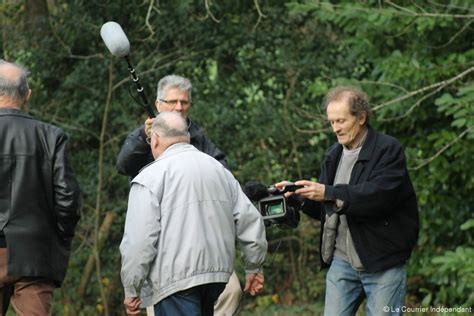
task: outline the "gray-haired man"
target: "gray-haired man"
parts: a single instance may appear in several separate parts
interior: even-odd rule
[[[328,120],[337,139],[336,143],[327,150],[321,166],[318,182],[303,180],[297,181],[296,185],[304,186],[294,193],[306,199],[302,209],[310,216],[321,221],[320,255],[323,268],[330,267],[326,277],[326,293],[324,315],[330,316],[334,315],[351,316],[355,314],[364,299],[367,298],[366,309],[367,315],[400,315],[403,309],[406,287],[406,265],[418,238],[419,224],[417,198],[408,171],[404,151],[399,141],[393,137],[376,131],[368,123],[370,111],[368,96],[359,88],[342,86],[330,90],[326,96],[324,104]],[[285,181],[275,184],[279,187],[285,186]]]
[[[27,80],[27,71],[20,66],[0,60],[0,252],[0,315],[4,315],[10,298],[14,309],[18,315],[50,315],[52,305],[53,289],[61,285],[67,270],[71,244],[79,217],[80,190],[69,160],[66,134],[59,128],[35,119],[23,111],[31,95]],[[13,287],[12,296],[4,295]]]
[[[227,168],[228,167],[225,155],[204,133],[203,129],[188,117],[188,112],[191,108],[192,102],[191,96],[192,88],[191,82],[187,79],[183,77],[175,75],[169,75],[164,77],[159,81],[157,91],[157,97],[155,105],[159,113],[166,112],[177,112],[185,119],[188,125],[188,130],[190,134],[190,143],[199,150],[213,157]],[[149,145],[146,141],[154,118],[148,118],[143,125],[137,128],[128,135],[122,147],[117,159],[116,168],[120,174],[127,175],[133,178],[137,175],[141,168],[154,160]]]
[[[246,289],[253,296],[262,290],[264,281],[262,269],[267,247],[264,223],[259,213],[242,191],[239,184],[229,171],[214,159],[190,145],[186,121],[177,113],[164,112],[155,119],[150,134],[150,146],[155,161],[142,170],[133,180],[130,192],[124,236],[120,248],[122,255],[122,281],[125,291],[125,304],[128,315],[139,314],[139,307],[154,306],[155,315],[214,315],[213,306],[232,274],[235,256],[235,239],[240,242],[246,269]]]

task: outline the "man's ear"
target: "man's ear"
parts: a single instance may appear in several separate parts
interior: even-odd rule
[[[367,112],[362,112],[359,116],[359,125],[361,125],[361,126],[365,124],[367,119]]]
[[[33,90],[29,89],[27,99],[26,97],[26,102],[28,102],[32,95],[32,91]]]
[[[155,101],[155,106],[158,112],[160,112],[159,105],[160,105],[160,101],[158,100]]]
[[[153,135],[155,139],[154,146],[154,148],[158,148],[161,140],[160,141],[160,137],[159,134],[155,133],[152,133],[155,135]]]

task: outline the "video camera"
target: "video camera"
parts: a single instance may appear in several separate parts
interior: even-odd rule
[[[302,187],[291,183],[289,183],[281,190],[273,186],[269,187],[255,181],[251,181],[246,183],[243,189],[244,192],[251,201],[256,204],[264,220],[266,226],[276,225],[282,228],[295,228],[298,226],[300,219],[299,211],[298,209],[301,205],[301,201],[299,201],[297,197],[293,196],[287,198],[283,197],[286,192],[293,192]]]

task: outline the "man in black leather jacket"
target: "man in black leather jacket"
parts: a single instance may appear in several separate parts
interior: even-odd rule
[[[167,112],[171,111],[178,112],[187,120],[190,137],[190,143],[199,150],[213,157],[229,170],[225,155],[204,133],[202,128],[188,118],[188,112],[192,104],[191,97],[192,86],[190,81],[183,77],[175,75],[169,75],[164,77],[159,81],[157,91],[157,99],[155,103],[158,112]],[[136,176],[143,167],[154,160],[152,155],[150,145],[146,142],[150,135],[150,131],[154,118],[148,118],[143,126],[138,127],[128,135],[122,147],[117,159],[116,168],[120,174],[127,175],[132,178]],[[237,276],[233,273],[229,282],[224,291],[221,295],[215,307],[214,315],[233,315],[238,308],[242,293]],[[148,315],[153,315],[152,309],[148,309]]]
[[[79,217],[80,199],[80,190],[68,158],[67,137],[61,129],[33,118],[20,109],[25,106],[31,94],[28,87],[26,70],[14,64],[0,60],[0,242],[0,313],[4,313],[8,305],[7,291],[13,287],[11,304],[19,315],[50,315],[54,287],[60,286],[65,276],[68,264],[71,244]]]

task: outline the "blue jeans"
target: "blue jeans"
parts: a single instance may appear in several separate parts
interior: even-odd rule
[[[201,316],[199,315],[208,316],[212,316],[214,313],[214,304],[226,286],[226,283],[209,283],[178,292],[171,295],[154,305],[154,310],[155,316]]]
[[[332,263],[326,277],[326,291],[324,315],[329,316],[339,315],[337,316],[354,315],[365,297],[367,297],[366,310],[367,315],[402,315],[401,311],[404,303],[406,288],[406,265],[402,264],[377,273],[370,273],[354,270],[349,263],[338,257],[334,256]]]

